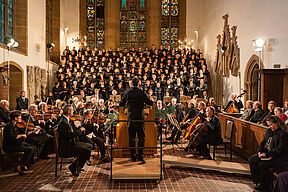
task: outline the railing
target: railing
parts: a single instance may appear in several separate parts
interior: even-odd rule
[[[113,165],[112,167],[113,159],[113,150],[125,149],[129,149],[133,148],[138,149],[136,148],[141,149],[143,148],[143,150],[146,149],[160,149],[160,177],[161,181],[163,177],[162,174],[162,159],[163,155],[162,146],[162,130],[161,128],[160,141],[160,147],[125,147],[113,147],[113,143],[114,142],[110,141],[110,155],[111,159],[110,164],[110,181],[112,181]],[[110,128],[110,138],[113,134],[113,127],[115,123],[124,122],[134,122],[139,123],[144,122],[145,125],[145,122],[156,122],[156,120],[115,120],[111,123]]]

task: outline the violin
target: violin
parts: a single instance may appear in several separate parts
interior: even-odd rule
[[[83,117],[79,115],[72,115],[71,117],[70,115],[70,120],[75,121],[82,121],[83,119]]]
[[[102,115],[101,114],[98,119],[98,116],[94,115],[91,120],[92,123],[99,123],[97,122],[102,123],[104,123],[106,121],[106,117]]]
[[[33,117],[37,120],[47,120],[51,118],[51,114],[37,114]]]
[[[18,122],[17,121],[16,126],[21,129],[28,127],[26,128],[31,131],[35,129],[33,128],[37,128],[36,127],[33,123],[28,123],[28,124],[23,120],[20,121],[22,122]]]

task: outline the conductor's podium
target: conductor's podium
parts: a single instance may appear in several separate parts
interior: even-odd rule
[[[116,129],[116,141],[119,145],[119,147],[127,147],[127,149],[117,149],[113,150],[113,158],[130,157],[130,150],[128,149],[129,145],[129,138],[128,131],[127,122],[120,122]],[[155,123],[156,122],[145,122],[145,146],[143,147],[157,147],[157,127]],[[145,109],[144,110],[145,117],[145,121],[151,120],[155,120],[155,106],[154,104],[151,108]],[[123,110],[122,106],[119,109],[119,120],[127,120],[127,109]],[[157,149],[153,149],[144,149],[144,155],[152,155],[157,153]],[[138,146],[138,137],[136,141],[136,146]]]

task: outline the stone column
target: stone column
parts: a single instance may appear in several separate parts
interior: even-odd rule
[[[182,40],[183,41],[186,35],[186,0],[180,0],[179,3],[179,40]]]
[[[82,38],[87,35],[87,17],[86,8],[87,10],[86,5],[86,0],[80,0],[79,8],[80,10],[80,17],[79,21],[80,19],[79,26],[79,38]]]
[[[60,0],[53,0],[53,35],[53,42],[55,45],[55,46],[52,50],[52,56],[51,60],[57,63],[61,62],[60,61],[59,54],[61,54],[63,50],[60,51]],[[48,54],[47,52],[46,50],[46,54]],[[51,42],[46,42],[49,43]]]
[[[146,3],[146,14],[147,12],[146,19],[146,42],[147,47],[151,48],[152,45],[155,45],[158,49],[161,43],[161,0],[147,0]]]
[[[104,15],[105,13],[104,20],[104,28],[105,34],[104,38],[105,44],[105,49],[106,49],[110,48],[114,50],[120,47],[120,0],[105,0],[104,9]]]

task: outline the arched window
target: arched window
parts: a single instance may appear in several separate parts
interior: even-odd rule
[[[161,14],[162,18],[161,25],[161,43],[164,47],[168,47],[166,46],[169,45],[174,48],[178,46],[179,34],[179,0],[162,0],[161,3]]]
[[[87,0],[87,43],[92,49],[96,46],[99,50],[104,48],[104,0]]]
[[[130,48],[135,47],[133,48],[145,47],[146,41],[146,17],[145,4],[145,0],[121,0],[120,11],[120,46],[123,48]]]
[[[12,0],[0,0],[0,42],[4,43],[4,40],[5,36],[12,37],[14,37],[13,30],[13,26],[14,22],[13,18],[14,8],[14,1]]]

